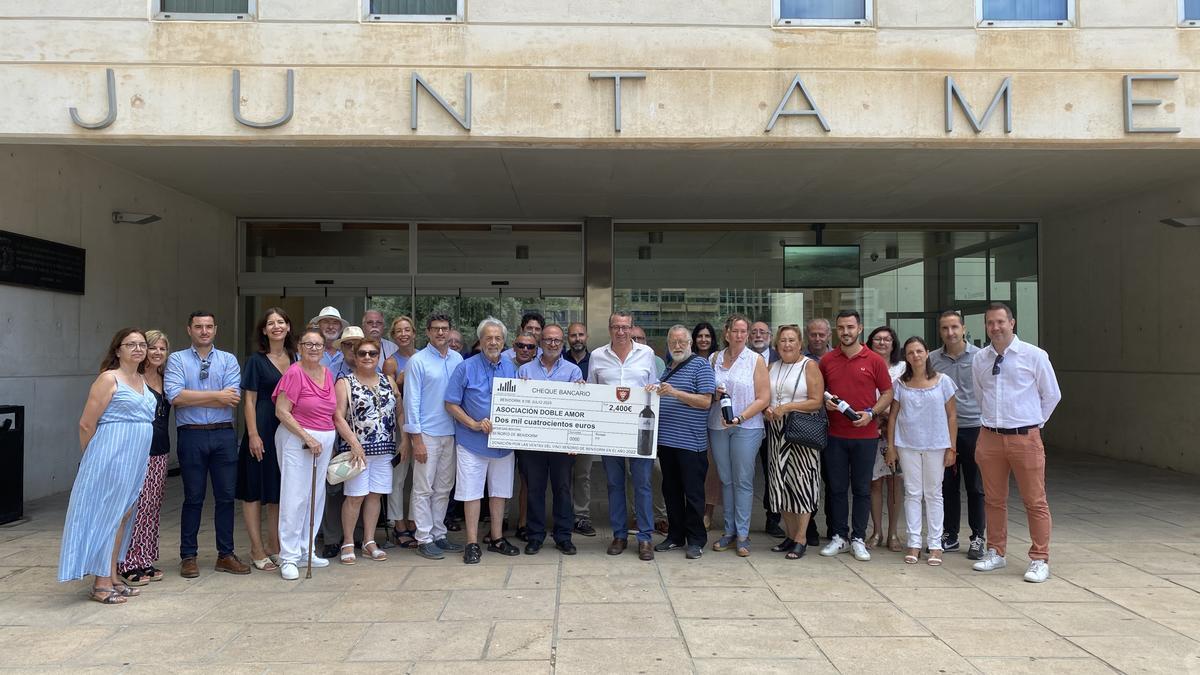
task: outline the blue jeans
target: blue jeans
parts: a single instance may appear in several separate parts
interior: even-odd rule
[[[572,473],[575,457],[567,454],[536,451],[517,451],[519,469],[526,480],[527,488],[526,522],[528,531],[528,542],[544,542],[547,532],[546,489],[549,482],[553,496],[553,540],[557,543],[570,542],[574,523],[574,517],[571,491],[572,487]]]
[[[751,515],[757,454],[766,431],[762,428],[750,429],[739,427],[708,431],[714,459],[722,485],[722,494],[725,536],[736,534],[739,540],[748,538]]]
[[[181,511],[181,531],[180,558],[196,558],[198,547],[197,540],[208,482],[210,477],[214,499],[214,527],[218,555],[223,557],[234,553],[234,504],[237,475],[238,446],[235,431],[231,429],[203,430],[179,429],[177,433],[179,466],[184,490],[184,500]]]
[[[609,456],[603,456],[602,460],[606,475],[610,522],[615,539],[627,539],[628,519],[625,488],[627,463],[634,491],[634,504],[638,531],[636,540],[649,542],[654,528],[653,521],[653,500],[651,482],[653,467],[653,460],[649,458],[629,458]]]
[[[840,535],[844,540],[863,539],[870,515],[871,501],[870,489],[876,454],[878,453],[878,439],[849,439],[829,436],[827,446],[822,454],[822,461],[827,470],[827,509],[831,522],[829,537]],[[852,527],[848,525],[848,511],[847,498],[848,492],[853,494],[853,508]]]

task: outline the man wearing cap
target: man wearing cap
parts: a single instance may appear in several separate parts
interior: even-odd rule
[[[341,316],[339,311],[334,306],[325,306],[320,313],[309,321],[309,325],[315,325],[325,339],[325,352],[320,362],[336,375],[341,371],[343,363],[343,355],[335,344],[348,324]]]

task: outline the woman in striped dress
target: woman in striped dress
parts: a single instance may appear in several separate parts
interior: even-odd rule
[[[771,405],[764,411],[768,422],[768,468],[767,500],[770,509],[781,514],[786,532],[785,540],[771,549],[776,552],[784,552],[787,559],[794,560],[803,557],[806,551],[805,534],[810,519],[820,501],[820,450],[788,442],[784,438],[784,423],[789,413],[798,411],[808,413],[823,409],[824,382],[817,361],[802,355],[802,338],[799,326],[789,325],[780,327],[776,339],[776,348],[781,358],[769,367]]]
[[[117,573],[119,560],[123,560],[130,541],[133,511],[139,497],[146,474],[157,401],[143,378],[148,345],[144,332],[127,327],[115,335],[102,362],[101,373],[92,386],[79,425],[83,456],[71,493],[61,546],[58,580],[62,582],[95,576],[90,599],[106,604],[118,604],[139,593],[138,589],[127,586]]]

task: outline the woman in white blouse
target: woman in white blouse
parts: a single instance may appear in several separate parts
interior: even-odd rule
[[[951,379],[934,371],[929,361],[927,344],[920,337],[911,337],[904,343],[905,371],[894,383],[894,400],[891,404],[886,462],[894,468],[898,459],[902,468],[904,488],[904,503],[908,541],[905,562],[911,564],[918,562],[922,545],[922,501],[924,501],[929,553],[928,564],[934,566],[942,564],[943,505],[942,484],[945,468],[954,465],[956,451],[954,445],[957,429],[954,393],[957,388]]]

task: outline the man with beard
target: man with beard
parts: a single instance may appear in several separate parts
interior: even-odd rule
[[[493,380],[497,378],[515,378],[517,374],[512,361],[501,357],[506,337],[506,327],[498,320],[489,316],[478,325],[477,334],[482,352],[461,362],[450,377],[445,394],[445,408],[454,420],[457,463],[456,496],[464,505],[467,542],[463,556],[464,564],[478,564],[482,556],[478,533],[482,500],[486,483],[491,520],[491,539],[487,550],[509,556],[518,555],[519,550],[504,538],[502,528],[505,501],[512,496],[515,457],[511,449],[496,448],[489,446],[488,437],[492,429],[490,414]]]
[[[828,474],[827,507],[832,524],[831,541],[819,553],[827,557],[851,550],[858,561],[869,561],[871,557],[864,540],[870,512],[870,488],[875,458],[878,448],[878,429],[873,419],[888,409],[893,399],[892,384],[884,359],[861,343],[862,325],[858,311],[845,310],[837,314],[836,325],[839,347],[821,357],[820,366],[827,392],[847,403],[859,418],[853,421],[828,402],[826,407],[829,415],[828,443],[821,456]],[[853,526],[848,526],[847,492],[853,493]]]
[[[765,358],[769,364],[779,360],[779,354],[770,344],[772,336],[770,326],[764,321],[759,320],[754,322],[751,326],[749,334],[748,347]],[[765,531],[768,535],[778,538],[782,538],[786,535],[780,525],[781,514],[770,511],[768,506],[766,490],[764,490],[762,504],[766,514]],[[764,485],[770,485],[772,480],[768,460],[767,439],[765,435],[758,452],[764,477]]]
[[[572,473],[572,497],[575,522],[573,531],[583,536],[592,537],[596,535],[590,516],[590,475],[594,457],[587,455],[579,455],[575,457]],[[579,367],[584,379],[588,377],[591,354],[587,348],[588,334],[586,326],[579,322],[571,322],[567,330],[567,337],[569,348],[564,354],[564,358]]]

